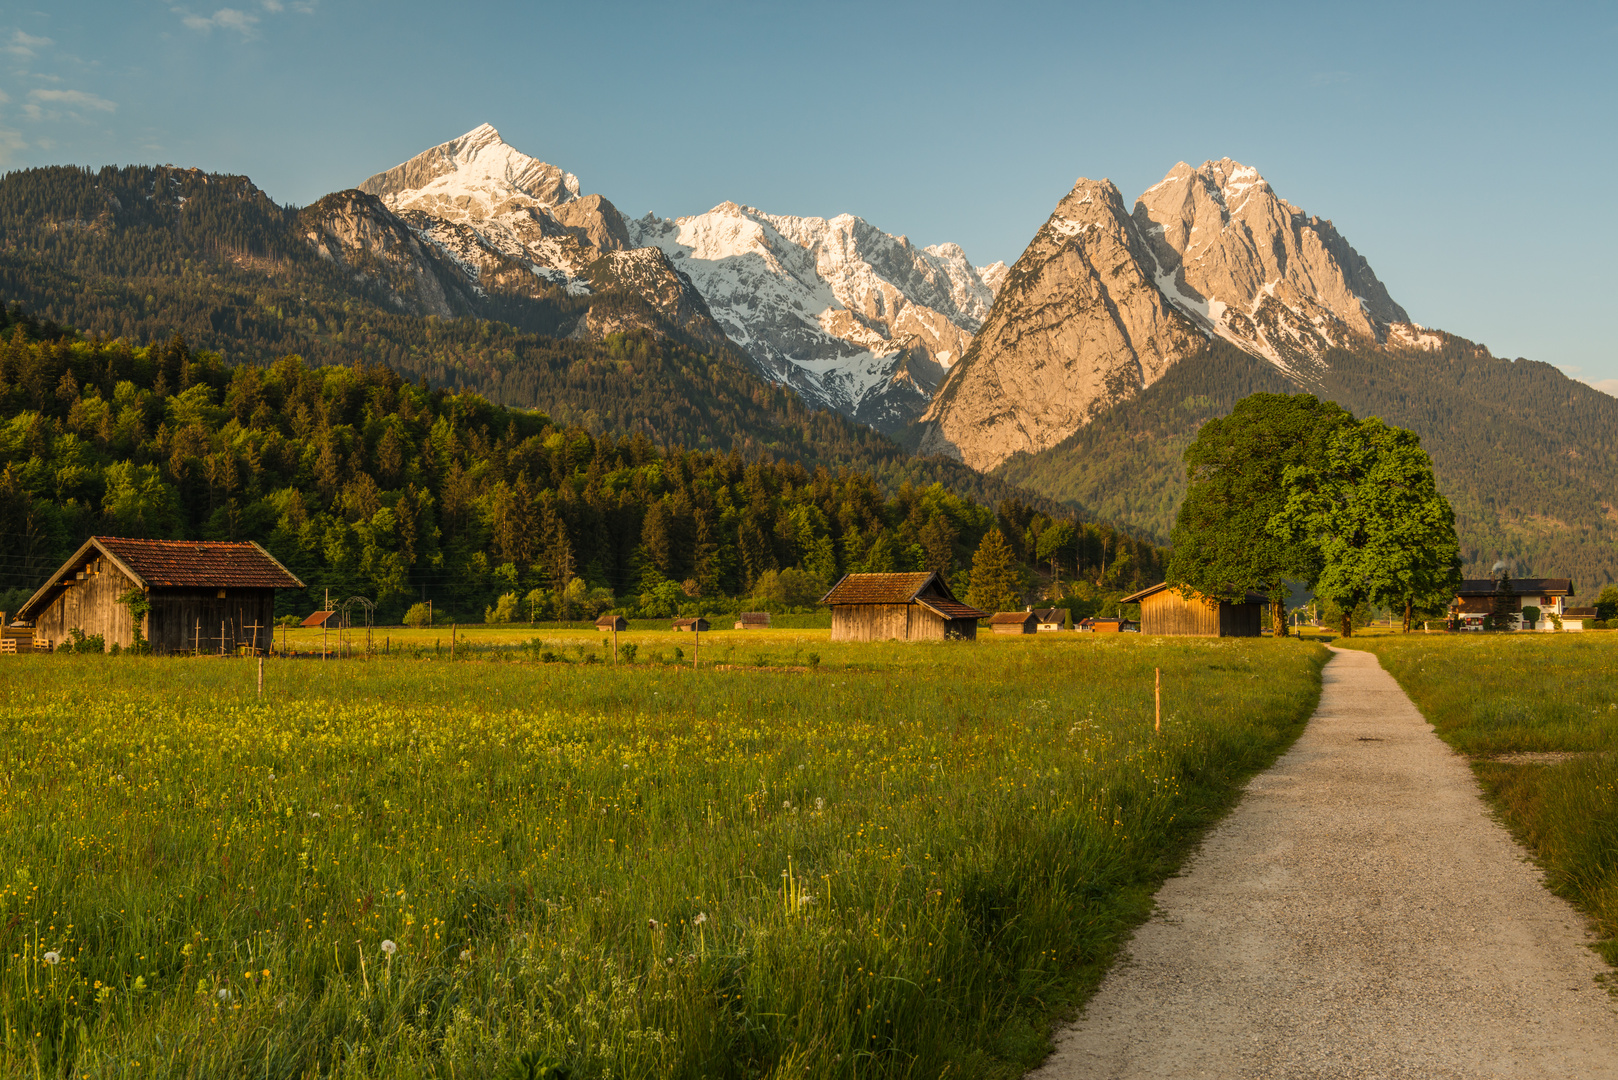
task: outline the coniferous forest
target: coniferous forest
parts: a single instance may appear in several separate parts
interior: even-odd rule
[[[261,368],[190,349],[182,337],[144,347],[73,336],[13,309],[0,337],[0,610],[13,610],[89,534],[258,541],[309,584],[307,596],[283,595],[283,613],[312,611],[326,596],[366,595],[379,603],[378,619],[397,622],[414,603],[431,600],[440,618],[520,620],[587,617],[610,609],[644,617],[735,610],[739,605],[806,609],[842,572],[938,569],[966,596],[973,554],[985,535],[996,529],[1016,557],[1024,596],[1066,595],[1082,615],[1135,583],[1160,579],[1165,553],[1103,525],[1084,525],[1010,497],[992,509],[935,483],[885,485],[871,472],[774,458],[734,440],[726,450],[660,446],[643,432],[614,436],[531,411],[494,405],[476,393],[409,382],[384,364],[315,367],[293,355]],[[624,365],[627,377],[657,343],[633,338],[605,342],[596,357]]]

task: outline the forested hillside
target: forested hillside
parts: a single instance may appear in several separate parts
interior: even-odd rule
[[[699,340],[668,323],[639,296],[621,291],[575,297],[528,274],[522,287],[478,293],[430,262],[425,265],[461,318],[442,318],[403,311],[382,274],[357,274],[321,257],[305,236],[332,212],[326,200],[302,211],[278,206],[246,178],[168,167],[86,169],[58,167],[11,173],[0,179],[0,297],[18,302],[43,322],[71,325],[87,335],[130,342],[166,342],[181,334],[192,348],[219,353],[227,362],[266,365],[294,353],[313,365],[385,365],[408,381],[478,394],[495,403],[541,410],[558,423],[618,437],[640,433],[657,446],[741,452],[872,473],[885,492],[937,483],[988,504],[1019,498],[1054,512],[1055,506],[950,460],[912,457],[891,440],[840,415],[808,409],[796,395],[759,377],[730,343]],[[600,322],[645,328],[592,341],[552,337],[575,327],[586,310]]]
[[[1160,578],[1164,552],[1100,526],[1079,526],[1059,544],[1039,543],[1053,519],[1012,498],[991,509],[940,486],[901,483],[889,494],[873,473],[769,459],[732,440],[725,449],[660,447],[643,431],[606,435],[535,412],[492,405],[478,394],[409,382],[384,365],[313,367],[294,355],[269,365],[230,364],[177,338],[149,348],[78,338],[11,312],[0,344],[0,609],[13,610],[87,535],[258,540],[310,584],[307,597],[283,596],[283,610],[308,612],[329,586],[335,595],[365,594],[379,601],[381,619],[398,619],[410,603],[427,598],[447,617],[480,618],[505,595],[527,616],[583,615],[610,608],[651,615],[734,609],[740,598],[801,607],[844,571],[935,568],[960,578],[982,536],[997,523],[1008,537],[1028,587],[1038,586],[1032,563],[1069,579],[1082,568],[1097,583],[1118,589]],[[626,338],[586,360],[631,386],[658,346]],[[833,419],[817,413],[786,427],[807,441],[821,431]],[[732,390],[720,376],[694,371],[719,398]],[[789,396],[761,404],[733,396],[759,410],[772,405],[793,419]]]
[[[994,472],[1000,478],[1166,539],[1186,485],[1181,455],[1205,420],[1224,415],[1249,392],[1313,393],[1364,417],[1375,416],[1421,435],[1443,492],[1454,507],[1463,560],[1469,576],[1484,576],[1494,561],[1504,558],[1519,576],[1572,576],[1583,597],[1618,579],[1618,402],[1540,362],[1498,359],[1471,342],[1445,334],[1436,351],[1331,350],[1316,379],[1294,382],[1271,365],[1215,340],[1198,356],[1181,362],[1135,399],[1110,409],[1050,451],[1013,457]]]

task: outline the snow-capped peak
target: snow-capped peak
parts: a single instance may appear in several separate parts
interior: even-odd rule
[[[430,149],[360,185],[362,190],[378,196],[395,209],[423,209],[445,217],[487,216],[505,203],[530,200],[544,208],[561,205],[578,197],[580,188],[577,176],[529,156],[504,143],[495,127],[484,123],[461,136]]]

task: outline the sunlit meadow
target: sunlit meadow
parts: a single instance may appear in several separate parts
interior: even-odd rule
[[[907,645],[832,645],[823,631],[705,634],[697,670],[685,634],[623,634],[616,666],[596,634],[566,630],[485,636],[451,662],[431,631],[392,640],[393,655],[367,661],[267,660],[261,699],[253,660],[30,656],[0,659],[0,999],[4,1076],[862,1077],[1015,1075],[1043,1054],[1052,1017],[1083,999],[1197,833],[1299,732],[1316,699],[1323,648],[1293,641],[1183,641],[1080,635]],[[1163,730],[1154,732],[1153,668],[1163,674]]]

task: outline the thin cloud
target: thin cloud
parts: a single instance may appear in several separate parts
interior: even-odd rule
[[[24,140],[20,132],[13,129],[0,129],[0,166],[10,167],[18,162],[20,152],[27,148],[27,144]]]
[[[49,38],[32,36],[20,30],[15,30],[11,38],[4,46],[0,46],[5,52],[24,58],[33,58],[39,50],[55,43]]]
[[[55,105],[70,108],[85,109],[108,113],[116,111],[117,105],[113,102],[88,92],[75,90],[34,89],[28,93],[29,102],[34,106],[36,116],[40,105]]]
[[[1588,381],[1587,384],[1600,391],[1618,398],[1618,378],[1607,379],[1594,381]]]
[[[214,29],[235,31],[245,39],[254,36],[259,19],[257,15],[232,8],[220,8],[212,16],[203,16],[187,13],[180,9],[174,9],[182,15],[182,23],[188,28],[202,32],[210,32]]]

